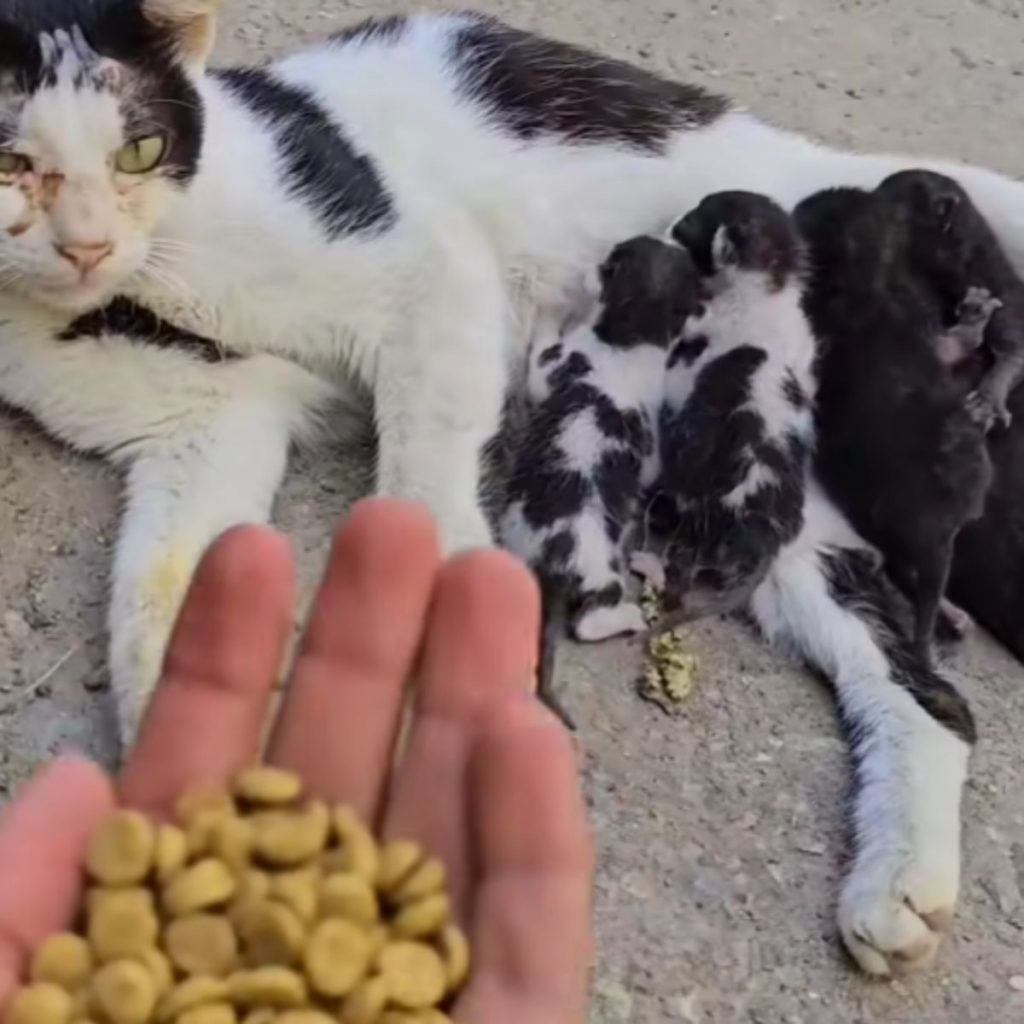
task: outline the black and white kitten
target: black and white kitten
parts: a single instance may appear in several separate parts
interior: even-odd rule
[[[681,335],[686,318],[698,307],[697,274],[687,249],[652,237],[639,237],[619,244],[599,268],[599,295],[585,321],[557,339],[537,345],[531,355],[528,388],[531,408],[511,477],[501,532],[502,543],[532,566],[541,580],[545,606],[545,640],[540,673],[542,688],[549,689],[555,636],[568,620],[573,637],[587,642],[646,629],[641,608],[626,595],[625,543],[637,519],[641,496],[658,475],[657,424],[663,396],[667,353]]]
[[[671,235],[691,252],[709,296],[700,315],[690,318],[670,357],[659,429],[660,473],[656,491],[675,505],[675,523],[666,554],[665,607],[669,617],[686,618],[733,610],[746,604],[782,545],[794,539],[801,527],[806,470],[812,442],[815,343],[802,308],[802,247],[791,217],[767,197],[746,192],[722,192],[709,196],[675,225]],[[661,576],[649,552],[640,552],[633,559],[633,568],[645,575]]]

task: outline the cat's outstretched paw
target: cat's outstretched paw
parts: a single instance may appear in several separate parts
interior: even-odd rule
[[[931,964],[952,924],[959,885],[959,852],[955,844],[946,856],[933,857],[927,866],[907,860],[906,852],[894,852],[891,863],[885,858],[856,868],[844,887],[839,906],[839,925],[846,948],[863,971],[874,976],[887,977],[926,968]]]
[[[581,642],[597,642],[617,636],[634,634],[646,631],[647,624],[642,611],[637,604],[628,602],[609,607],[596,607],[583,612],[573,628],[574,637]]]
[[[644,551],[634,551],[630,556],[630,567],[632,572],[650,584],[657,590],[664,590],[666,582],[666,573],[664,564],[661,558],[652,552]]]

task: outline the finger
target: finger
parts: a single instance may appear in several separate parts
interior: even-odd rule
[[[80,895],[82,865],[90,835],[114,804],[112,786],[99,768],[85,759],[61,758],[36,777],[0,817],[0,1007],[18,983],[33,949],[49,934],[69,927]]]
[[[482,734],[474,749],[470,791],[472,834],[478,884],[471,924],[475,963],[471,982],[455,1016],[460,1024],[501,1024],[530,1019],[538,1024],[584,1020],[589,962],[592,954],[591,919],[593,852],[575,756],[569,736],[536,701],[509,705]]]
[[[390,500],[372,500],[360,503],[338,533],[270,749],[274,762],[301,773],[310,787],[328,799],[352,805],[370,820],[375,820],[390,766],[406,685],[418,651],[440,557],[437,534],[428,512],[419,506]]]
[[[457,905],[462,907],[471,866],[467,857],[467,811],[465,797],[471,751],[480,725],[490,710],[505,703],[529,699],[538,651],[539,599],[536,586],[528,572],[510,556],[494,551],[474,553],[451,561],[439,574],[418,677],[417,703],[408,748],[393,785],[385,833],[417,839],[446,861]]]
[[[139,739],[119,782],[123,801],[159,813],[166,812],[185,788],[204,783],[220,783],[258,755],[270,694],[277,679],[292,626],[295,592],[293,561],[287,540],[267,528],[239,527],[217,540],[200,564],[172,636],[162,678],[140,730]]]

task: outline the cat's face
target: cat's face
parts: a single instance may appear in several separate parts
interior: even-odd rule
[[[193,81],[211,45],[214,0],[0,0],[0,288],[52,306],[77,311],[104,301],[134,274],[159,275],[170,250],[153,233],[168,203],[196,174],[202,141],[202,109]]]

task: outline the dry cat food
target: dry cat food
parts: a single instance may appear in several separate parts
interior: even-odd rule
[[[354,812],[305,797],[298,777],[271,767],[255,767],[240,774],[232,788],[190,791],[177,803],[175,824],[156,824],[140,813],[121,809],[109,818],[92,838],[85,863],[90,884],[83,903],[81,932],[53,935],[34,952],[28,984],[17,992],[7,1007],[7,1024],[450,1024],[445,1012],[469,976],[469,943],[452,918],[443,865],[410,841],[379,844]]]

